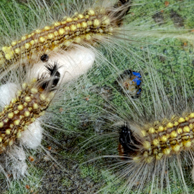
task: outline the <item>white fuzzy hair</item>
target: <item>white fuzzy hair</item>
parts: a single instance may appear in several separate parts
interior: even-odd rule
[[[48,62],[45,62],[47,63],[41,61],[33,65],[32,70],[27,72],[27,77],[30,78],[38,77],[39,75],[43,75],[47,76],[48,72],[45,67],[46,64],[53,66],[55,64],[57,64],[59,68],[58,70],[60,74],[61,78],[59,82],[59,84],[67,83],[68,82],[74,80],[80,76],[84,74],[91,68],[94,63],[95,57],[95,53],[90,49],[82,46],[76,45],[75,47],[67,51],[61,50],[58,52],[51,53],[49,56]]]

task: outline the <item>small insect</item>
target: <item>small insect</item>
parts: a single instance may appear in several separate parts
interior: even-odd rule
[[[28,185],[26,185],[26,189],[30,189],[30,186]]]
[[[127,70],[126,70],[118,77],[116,82],[118,91],[120,91],[122,93],[129,95],[133,98],[138,98],[140,96],[142,89],[141,90],[142,77],[140,73],[135,71]]]
[[[29,158],[28,158],[30,162],[33,162],[34,161],[34,157],[33,156],[29,156]]]

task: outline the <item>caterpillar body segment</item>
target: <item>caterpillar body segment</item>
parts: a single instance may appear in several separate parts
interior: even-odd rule
[[[50,77],[45,77],[44,75],[38,78],[33,79],[30,83],[23,83],[21,90],[18,90],[15,98],[13,98],[9,104],[5,106],[0,115],[0,142],[1,140],[0,149],[0,153],[4,152],[8,146],[12,146],[16,140],[19,140],[22,136],[23,132],[28,129],[28,126],[34,122],[39,118],[44,115],[44,113],[47,109],[53,98],[54,92],[56,90],[58,82],[60,78],[60,74],[59,74],[57,65],[51,67],[46,67],[49,72]]]
[[[180,152],[184,152],[192,150],[194,134],[194,128],[193,123],[194,113],[190,113],[187,117],[176,117],[171,120],[165,124],[158,122],[158,125],[149,124],[150,126],[149,128],[145,128],[141,129],[141,134],[139,134],[139,141],[136,133],[136,138],[131,131],[126,129],[125,134],[122,129],[120,133],[120,147],[125,151],[120,155],[126,155],[135,160],[141,162],[150,163],[155,161],[164,159],[164,157],[170,157],[173,155],[179,154]],[[138,153],[136,149],[136,155],[133,151],[132,145],[133,146],[139,147]]]

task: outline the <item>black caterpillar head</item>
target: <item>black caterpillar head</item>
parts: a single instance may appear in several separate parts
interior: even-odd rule
[[[45,66],[48,72],[50,77],[46,76],[48,75],[43,74],[38,80],[40,84],[40,87],[44,90],[52,91],[56,89],[57,86],[61,76],[60,75],[59,71],[58,70],[59,68],[57,63],[54,63],[54,65],[47,65]]]
[[[132,130],[126,125],[124,125],[120,127],[119,140],[120,145],[119,146],[119,152],[122,157],[125,157],[122,159],[128,159],[127,157],[133,156],[136,155],[139,142],[138,142],[136,138],[133,134]]]

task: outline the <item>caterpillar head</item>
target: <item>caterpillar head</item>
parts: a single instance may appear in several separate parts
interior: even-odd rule
[[[132,131],[129,125],[125,124],[125,125],[120,126],[119,139],[119,144],[118,148],[119,154],[121,157],[121,158],[125,160],[130,159],[138,154],[139,150],[139,146],[141,145],[140,140],[139,141],[136,134],[135,136],[135,132]]]
[[[45,67],[47,71],[46,73],[42,74],[40,78],[38,78],[38,82],[40,83],[40,88],[42,88],[42,90],[46,90],[51,91],[56,90],[57,87],[60,79],[61,77],[60,72],[59,72],[57,63],[52,64],[54,65],[46,65]]]

